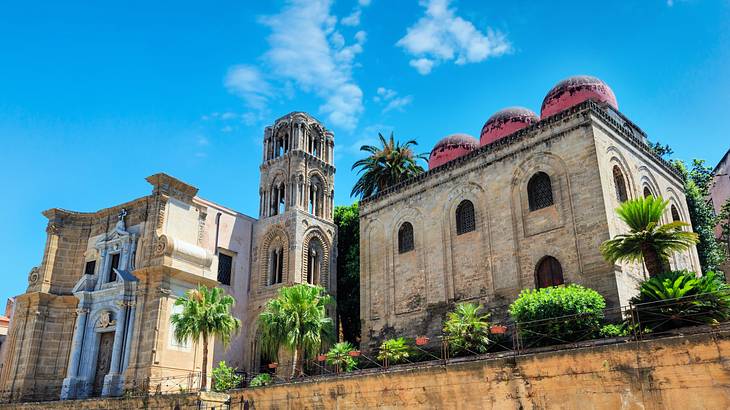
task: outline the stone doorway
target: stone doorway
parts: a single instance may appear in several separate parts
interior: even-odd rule
[[[115,332],[105,332],[100,334],[97,361],[93,385],[93,396],[100,396],[102,392],[104,383],[104,377],[109,373],[115,335]]]

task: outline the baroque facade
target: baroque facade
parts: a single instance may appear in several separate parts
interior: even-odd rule
[[[151,194],[114,207],[87,214],[53,208],[42,213],[48,219],[46,243],[42,263],[30,271],[26,293],[15,297],[15,315],[3,346],[7,359],[0,375],[0,391],[10,399],[82,398],[94,396],[119,396],[129,387],[171,392],[199,385],[202,349],[199,343],[175,340],[170,316],[180,311],[173,303],[197,285],[220,286],[237,299],[232,314],[242,320],[242,329],[226,349],[216,341],[206,367],[220,360],[249,371],[259,365],[255,319],[265,303],[282,285],[296,283],[323,284],[333,295],[336,291],[335,259],[336,229],[332,221],[335,168],[333,162],[334,135],[308,114],[295,112],[281,118],[265,130],[261,176],[259,220],[198,197],[196,188],[161,172],[146,179],[152,186]]]
[[[431,152],[428,172],[361,201],[360,213],[362,349],[373,349],[385,336],[439,336],[443,317],[453,303],[464,301],[480,302],[493,312],[496,320],[506,319],[506,308],[523,289],[575,282],[598,290],[612,307],[626,304],[636,291],[637,283],[647,276],[641,264],[607,264],[600,254],[600,243],[627,230],[614,211],[623,200],[649,195],[660,195],[671,202],[663,221],[679,220],[690,223],[681,180],[673,168],[649,149],[644,132],[620,112],[611,88],[595,77],[574,77],[558,84],[545,98],[540,117],[525,108],[514,107],[497,112],[484,125],[480,140],[461,133],[441,139]],[[701,271],[695,248],[671,258],[672,267]]]

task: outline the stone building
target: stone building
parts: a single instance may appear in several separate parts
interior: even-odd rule
[[[454,302],[475,301],[486,305],[498,319],[505,319],[506,309],[522,289],[576,282],[598,290],[612,307],[626,304],[635,293],[638,282],[647,276],[643,266],[635,264],[608,264],[599,253],[599,244],[627,229],[613,212],[620,202],[640,196],[660,195],[671,202],[664,219],[689,221],[681,180],[672,167],[649,150],[645,133],[619,111],[615,96],[604,82],[584,75],[559,82],[544,99],[540,117],[525,108],[509,108],[495,114],[485,123],[479,140],[464,134],[453,134],[438,142],[431,153],[428,172],[360,202],[362,345],[366,350],[387,336],[439,335],[444,314]],[[696,249],[672,257],[672,267],[700,270]]]
[[[334,256],[336,229],[332,222],[334,169],[332,164],[334,135],[306,113],[291,113],[266,128],[260,192],[260,220],[252,218],[197,196],[198,189],[161,172],[146,179],[152,186],[151,194],[113,207],[89,213],[52,209],[42,213],[48,218],[46,246],[41,264],[29,272],[27,292],[15,298],[15,313],[4,348],[7,360],[0,376],[0,392],[13,399],[80,398],[95,396],[118,396],[131,387],[173,392],[200,385],[202,344],[175,340],[170,316],[180,311],[174,301],[198,285],[221,286],[238,301],[232,313],[243,321],[242,329],[227,349],[216,341],[206,367],[219,360],[249,371],[259,365],[256,341],[256,318],[264,303],[284,284],[299,283],[323,284],[334,294],[336,282]]]
[[[730,150],[728,150],[713,170],[714,177],[712,186],[710,190],[710,195],[709,200],[716,214],[720,214],[723,206],[730,198]],[[723,238],[721,224],[721,220],[716,228],[716,236],[725,247],[728,255],[730,254],[730,239]],[[726,275],[730,273],[730,256],[729,256],[720,268]]]

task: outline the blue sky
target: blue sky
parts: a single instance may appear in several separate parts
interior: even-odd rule
[[[477,136],[486,118],[504,106],[523,105],[538,112],[543,97],[555,82],[574,74],[593,74],[613,87],[620,109],[655,139],[671,145],[680,159],[703,158],[714,164],[729,147],[727,120],[730,110],[730,1],[657,0],[614,2],[561,1],[557,2],[437,0],[293,0],[285,1],[193,2],[5,2],[0,9],[0,182],[4,198],[0,203],[0,274],[4,282],[0,298],[23,293],[30,268],[40,264],[45,240],[44,210],[53,207],[92,212],[149,193],[144,177],[162,170],[200,188],[201,196],[251,215],[257,215],[258,168],[263,127],[288,111],[310,111],[336,134],[336,204],[349,204],[354,176],[350,170],[360,144],[373,141],[379,131],[417,140],[424,153],[442,136],[460,131]]]

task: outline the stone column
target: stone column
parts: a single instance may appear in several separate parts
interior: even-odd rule
[[[122,356],[123,343],[125,330],[126,313],[127,307],[123,304],[119,310],[119,314],[117,318],[111,363],[109,374],[119,374],[120,360]]]
[[[77,313],[76,326],[72,341],[71,351],[71,355],[67,369],[67,377],[72,378],[77,377],[83,341],[85,334],[86,323],[89,309],[81,308],[76,311]]]
[[[133,333],[136,311],[136,302],[129,302],[130,310],[128,325],[126,331],[123,361],[121,371],[125,371],[128,366],[129,361],[131,353],[131,349]]]

